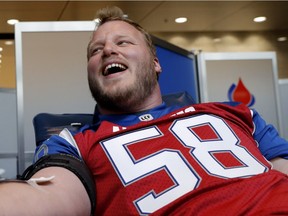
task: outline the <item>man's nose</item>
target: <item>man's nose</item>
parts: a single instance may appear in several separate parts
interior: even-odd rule
[[[106,43],[103,49],[103,55],[105,56],[109,56],[113,54],[116,54],[117,52],[117,48],[115,44],[110,42],[108,43]]]

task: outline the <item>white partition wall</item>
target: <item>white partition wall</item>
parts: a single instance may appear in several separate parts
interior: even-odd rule
[[[202,102],[213,101],[228,101],[238,89],[240,91],[237,97],[248,96],[252,99],[249,105],[252,108],[256,108],[259,113],[263,116],[267,123],[273,124],[279,131],[283,137],[281,118],[281,108],[279,104],[278,75],[277,71],[276,56],[275,52],[238,52],[216,53],[204,53],[199,54],[199,68],[200,90],[201,100]]]
[[[281,113],[282,121],[283,137],[288,140],[288,79],[279,79],[279,89],[280,99]]]
[[[16,93],[15,89],[0,89],[0,102],[1,100],[0,107],[0,170],[4,168],[5,172],[3,175],[0,175],[0,179],[4,177],[5,178],[15,178],[17,174],[17,131],[16,108]]]
[[[35,115],[41,112],[62,113],[93,113],[94,109],[95,103],[91,96],[87,83],[86,66],[86,48],[91,36],[92,31],[95,29],[95,23],[91,21],[83,21],[81,22],[28,22],[18,23],[15,27],[16,64],[17,78],[17,111],[18,117],[17,121],[18,127],[18,160],[19,172],[20,174],[31,161],[24,164],[25,158],[29,158],[29,154],[33,154],[35,147],[35,140],[32,120]]]

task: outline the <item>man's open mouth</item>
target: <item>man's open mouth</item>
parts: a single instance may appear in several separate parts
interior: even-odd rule
[[[104,70],[103,73],[104,77],[105,76],[116,73],[121,72],[127,69],[127,66],[124,65],[119,63],[114,63],[107,65]]]

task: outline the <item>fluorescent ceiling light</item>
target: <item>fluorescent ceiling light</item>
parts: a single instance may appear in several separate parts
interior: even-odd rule
[[[258,16],[260,17],[256,17],[252,20],[255,22],[262,22],[266,21],[266,17],[264,16]]]
[[[287,37],[279,37],[277,40],[280,42],[286,41],[287,39]]]
[[[4,44],[7,45],[13,45],[15,43],[11,40],[7,40],[9,41],[5,41]]]
[[[14,25],[20,21],[16,19],[10,19],[6,21],[8,22],[7,23],[10,25]]]
[[[221,42],[221,39],[219,38],[215,38],[212,40],[216,43]]]
[[[175,21],[177,23],[183,23],[187,22],[187,18],[185,17],[178,17],[180,18],[176,18]]]

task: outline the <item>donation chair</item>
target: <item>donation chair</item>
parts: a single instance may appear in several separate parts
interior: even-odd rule
[[[36,145],[41,145],[42,142],[47,139],[54,134],[59,134],[65,127],[72,131],[76,131],[81,127],[86,124],[92,124],[97,121],[94,117],[94,114],[70,113],[61,114],[43,113],[38,113],[33,119],[33,124],[35,133]],[[168,106],[178,104],[183,106],[196,103],[192,97],[186,92],[178,92],[180,93],[169,94],[161,96],[163,100]],[[97,104],[94,108],[96,109]]]

